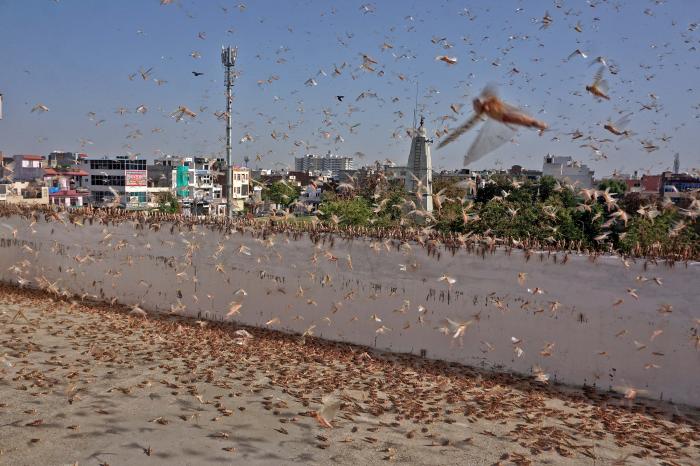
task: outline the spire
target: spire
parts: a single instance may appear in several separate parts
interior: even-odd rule
[[[416,122],[418,106],[418,93],[419,87],[418,80],[416,83],[416,94],[414,103],[413,120],[413,126],[412,124],[413,129],[416,129]],[[421,117],[421,127],[423,123],[423,117]]]
[[[417,135],[424,138],[428,135],[424,126],[424,117],[422,116],[421,115],[419,127],[417,129]]]
[[[429,142],[427,139],[427,134],[424,117],[421,116],[419,125],[416,129],[416,122],[414,117],[414,127],[415,131],[411,143],[407,166],[407,173],[405,177],[404,184],[407,190],[416,196],[416,200],[423,210],[430,212],[433,210],[432,201],[432,166]],[[415,111],[417,114],[417,107]]]

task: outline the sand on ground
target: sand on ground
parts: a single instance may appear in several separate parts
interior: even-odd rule
[[[43,293],[0,284],[0,465],[78,465],[325,464],[518,464],[700,464],[700,410],[658,402],[625,399],[623,395],[555,386],[512,375],[483,372],[467,367],[405,355],[383,354],[361,347],[222,323],[192,320],[173,315],[144,315],[118,305],[59,298]],[[333,427],[324,426],[319,410]]]

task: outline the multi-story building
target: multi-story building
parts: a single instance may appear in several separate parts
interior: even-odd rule
[[[49,191],[47,187],[43,186],[39,186],[34,183],[18,181],[8,183],[0,183],[0,203],[16,203],[42,205],[49,204]]]
[[[269,185],[273,183],[281,181],[289,185],[299,187],[305,186],[313,182],[317,178],[308,174],[308,172],[288,171],[282,172],[275,172],[268,175],[263,175],[259,177],[262,183]]]
[[[671,199],[675,203],[682,205],[686,204],[693,198],[692,194],[700,188],[700,178],[686,173],[676,173],[664,172],[661,176],[661,189],[663,197]]]
[[[354,159],[350,157],[334,155],[329,150],[326,156],[321,156],[307,153],[304,157],[295,157],[295,171],[308,173],[323,172],[329,171],[333,177],[337,177],[340,170],[349,170],[353,169]]]
[[[572,157],[566,156],[556,156],[548,155],[544,157],[542,176],[551,176],[560,181],[576,185],[580,188],[589,188],[593,187],[593,177],[594,171],[590,169],[584,164],[573,161]]]
[[[173,190],[176,188],[176,167],[168,166],[160,164],[156,164],[152,165],[147,165],[147,176],[148,174],[147,183],[149,188],[169,188]]]
[[[319,208],[318,207],[322,200],[322,189],[319,187],[309,183],[306,188],[301,191],[299,199],[300,202],[295,209],[295,214],[308,214]]]
[[[177,194],[181,199],[181,203],[185,209],[198,215],[208,215],[212,213],[221,213],[222,205],[226,205],[222,195],[222,186],[215,182],[214,166],[214,161],[201,157],[183,157],[180,163],[176,169],[176,184]],[[183,182],[177,182],[178,177],[183,177]],[[188,184],[184,185],[184,179],[186,173],[187,183]],[[181,172],[178,176],[178,171]]]
[[[193,158],[184,158],[169,155],[154,160],[154,163],[147,166],[148,176],[148,188],[169,188],[180,197],[189,197],[189,189],[190,179],[194,179],[194,173],[195,167]],[[192,170],[192,176],[189,175]]]
[[[537,170],[525,169],[519,165],[513,165],[508,171],[508,175],[515,179],[522,181],[538,181],[542,176],[542,171]]]
[[[45,157],[38,155],[14,155],[13,158],[14,161],[13,166],[13,179],[16,181],[31,181],[43,178],[43,170],[45,166]]]
[[[6,158],[5,159],[4,155],[2,151],[0,151],[0,179],[5,179],[5,178],[12,173],[8,170],[5,169],[6,165],[12,163],[12,159]]]
[[[220,169],[220,160],[201,157],[179,157],[168,156],[155,160],[153,165],[148,166],[148,179],[149,191],[159,192],[167,187],[175,192],[185,210],[197,215],[224,214],[226,202],[224,194],[225,170]],[[249,199],[250,171],[244,167],[234,167],[232,181],[234,210],[243,210],[245,202]]]
[[[55,168],[45,168],[43,178],[44,183],[48,188],[49,192],[50,204],[55,205],[62,205],[68,207],[81,207],[86,204],[90,196],[90,191],[82,186],[82,182],[89,174],[83,170],[78,168],[72,168],[59,167]]]
[[[445,183],[449,185],[474,179],[476,178],[476,175],[472,173],[471,169],[464,168],[451,171],[443,170],[438,173],[434,173],[433,176],[434,183]]]
[[[88,157],[86,154],[70,152],[60,151],[52,151],[48,156],[48,167],[53,168],[68,167],[72,167],[79,164],[81,159]]]
[[[627,193],[639,193],[646,196],[653,197],[657,197],[661,194],[662,179],[663,175],[651,175],[643,174],[640,178],[636,170],[631,177],[627,179],[623,179],[627,186]]]
[[[234,167],[232,171],[232,186],[233,198],[232,202],[234,211],[242,211],[245,207],[245,203],[248,199],[250,195],[250,172],[248,168],[244,167]]]
[[[222,186],[214,183],[213,160],[199,157],[187,157],[183,159],[183,165],[188,167],[189,191],[190,197],[196,199],[202,199],[211,202],[217,202],[221,200],[222,196]]]
[[[127,156],[118,156],[114,159],[104,158],[100,159],[92,158],[81,158],[79,167],[88,174],[82,178],[82,186],[90,190],[90,201],[97,204],[116,201],[115,194],[120,198],[119,203],[124,207],[131,209],[144,208],[148,202],[147,187],[147,171],[146,160],[132,159]]]

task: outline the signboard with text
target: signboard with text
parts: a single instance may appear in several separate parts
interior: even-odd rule
[[[147,171],[143,170],[127,170],[125,173],[125,185],[129,187],[147,187]]]

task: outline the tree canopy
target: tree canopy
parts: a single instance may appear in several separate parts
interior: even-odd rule
[[[300,194],[300,189],[292,186],[287,183],[281,181],[277,181],[265,187],[262,192],[262,200],[269,201],[281,205],[288,206],[298,198]]]
[[[672,204],[663,204],[655,199],[644,198],[637,193],[622,196],[626,184],[618,180],[608,180],[600,185],[593,198],[560,183],[552,177],[544,176],[539,181],[516,182],[505,176],[494,176],[472,197],[467,196],[466,191],[448,182],[440,181],[434,185],[434,196],[440,196],[439,202],[434,202],[433,218],[428,216],[428,225],[441,233],[478,234],[516,240],[536,240],[542,244],[575,244],[582,248],[605,251],[614,250],[630,254],[642,254],[646,251],[666,252],[683,250],[693,257],[700,257],[700,230],[697,223]],[[417,211],[415,198],[404,190],[400,183],[373,183],[372,189],[357,189],[350,195],[325,192],[319,210],[323,213],[320,219],[337,223],[342,226],[372,226],[381,227],[418,226],[416,216],[406,215],[411,211]]]

